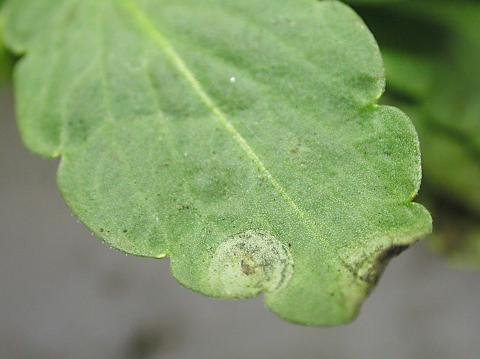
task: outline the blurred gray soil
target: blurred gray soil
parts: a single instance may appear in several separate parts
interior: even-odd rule
[[[458,271],[448,267],[444,260],[431,253],[421,243],[391,262],[378,286],[364,306],[359,318],[351,325],[335,328],[306,328],[282,322],[264,308],[261,300],[229,302],[209,299],[182,288],[170,277],[168,260],[149,260],[123,255],[104,246],[70,215],[56,187],[55,176],[57,161],[44,160],[29,153],[22,145],[15,126],[11,92],[2,89],[0,98],[0,358],[64,359],[68,358],[107,359],[111,358],[250,359],[337,358],[341,359],[480,358],[480,273]]]

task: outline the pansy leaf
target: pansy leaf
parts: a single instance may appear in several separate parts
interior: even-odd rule
[[[108,245],[130,254],[158,258],[170,256],[172,273],[181,284],[206,295],[222,298],[250,298],[263,293],[268,307],[286,320],[311,325],[332,325],[351,321],[389,259],[431,230],[430,216],[422,206],[412,203],[420,184],[420,159],[418,139],[410,121],[400,110],[375,104],[384,89],[383,63],[376,42],[360,18],[347,6],[335,1],[294,0],[244,1],[206,0],[14,0],[7,2],[6,41],[12,49],[26,54],[17,66],[15,79],[19,127],[27,147],[46,157],[61,157],[58,180],[63,196],[74,214]]]

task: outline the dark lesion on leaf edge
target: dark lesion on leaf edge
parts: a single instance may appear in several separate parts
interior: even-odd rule
[[[380,278],[391,259],[395,258],[410,247],[410,245],[397,244],[380,250],[372,256],[365,255],[362,259],[353,264],[342,259],[342,263],[349,273],[355,278],[367,284],[372,288],[377,284]],[[368,266],[366,270],[362,269]]]
[[[410,245],[394,245],[379,253],[381,254],[376,257],[373,265],[368,272],[365,277],[365,281],[371,284],[377,284],[380,277],[383,273],[390,260],[398,256],[410,247]]]

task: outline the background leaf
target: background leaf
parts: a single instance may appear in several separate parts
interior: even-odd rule
[[[9,80],[13,64],[13,60],[12,56],[6,49],[4,45],[3,34],[2,36],[3,30],[3,20],[2,11],[4,0],[0,0],[0,87]]]
[[[413,120],[420,135],[424,167],[424,186],[422,198],[434,212],[435,228],[432,246],[445,254],[450,254],[456,264],[462,263],[462,252],[464,265],[480,267],[480,245],[473,243],[478,236],[471,234],[480,232],[480,187],[478,183],[480,176],[480,71],[480,40],[478,36],[478,24],[480,20],[480,5],[465,1],[451,2],[436,0],[418,2],[404,1],[389,2],[349,0],[355,5],[379,40],[386,62],[388,85],[386,103],[394,104],[407,111]]]
[[[27,54],[17,66],[15,81],[19,124],[25,144],[32,150],[47,157],[61,156],[58,181],[65,199],[74,214],[110,246],[131,254],[159,258],[169,255],[173,274],[186,287],[210,296],[225,298],[248,298],[264,293],[267,306],[280,316],[294,322],[316,325],[337,324],[351,320],[390,259],[431,229],[430,217],[424,208],[412,202],[420,184],[420,159],[417,136],[408,118],[395,108],[375,105],[384,88],[383,65],[377,45],[362,21],[351,9],[335,1],[153,1],[17,0],[8,2],[6,36],[10,48]]]

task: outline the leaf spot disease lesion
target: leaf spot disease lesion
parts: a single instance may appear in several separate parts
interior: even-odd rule
[[[396,244],[388,247],[382,247],[369,254],[366,253],[358,258],[354,262],[343,259],[341,261],[345,269],[355,278],[370,285],[376,285],[379,279],[390,260],[396,257],[409,248],[409,245]]]
[[[285,245],[270,234],[264,231],[249,230],[232,236],[218,246],[209,267],[209,281],[213,289],[223,296],[235,298],[244,298],[256,296],[262,292],[272,292],[278,290],[287,284],[292,276],[294,267],[292,257],[289,250]]]

